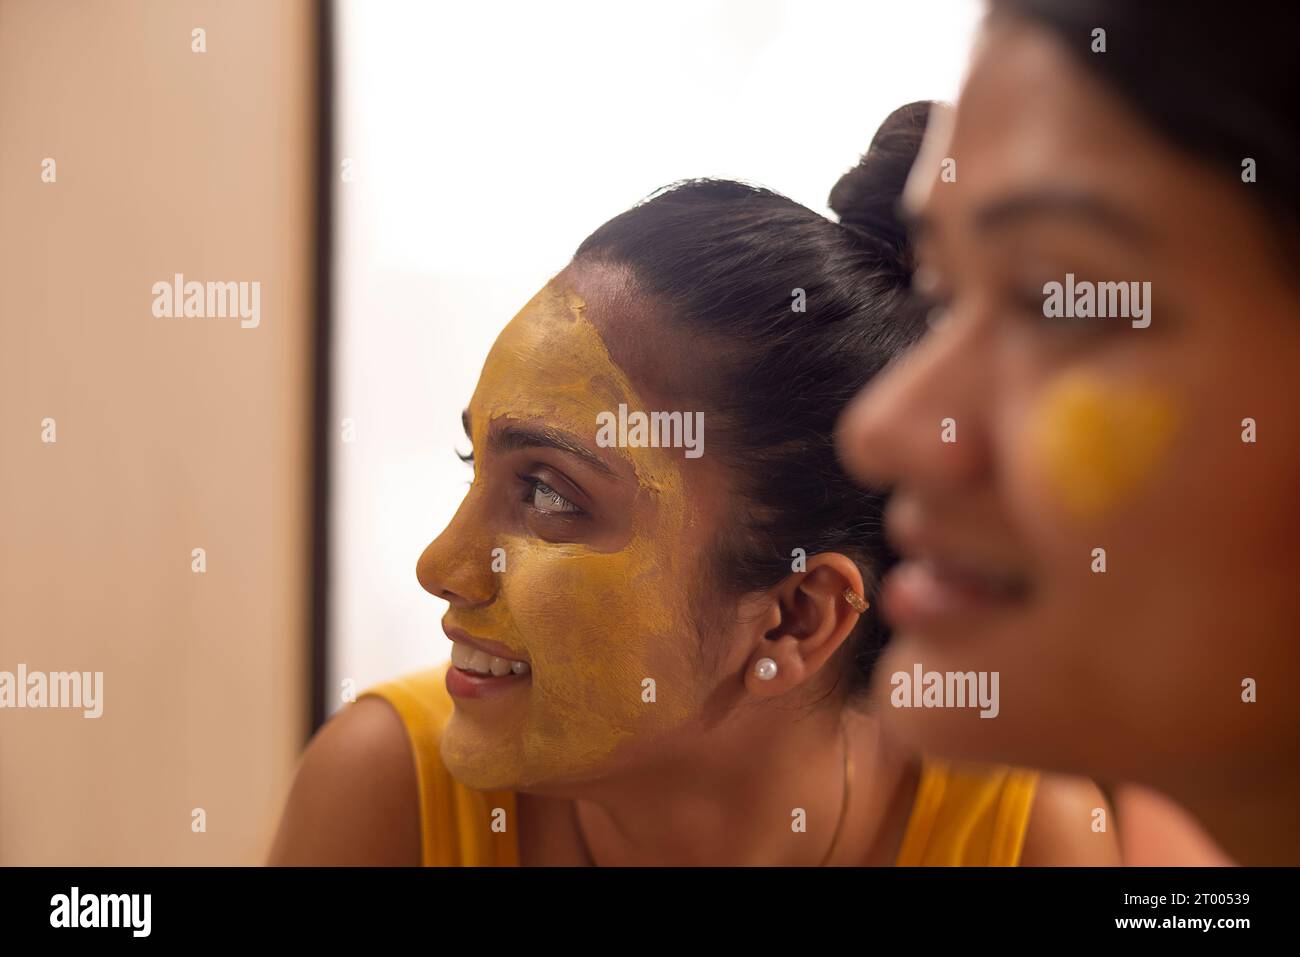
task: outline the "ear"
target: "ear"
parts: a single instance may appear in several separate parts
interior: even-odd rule
[[[858,566],[845,555],[831,552],[808,556],[805,571],[791,574],[768,592],[770,627],[758,640],[749,658],[744,680],[746,689],[755,695],[773,697],[786,693],[817,673],[841,646],[859,620],[860,614],[843,595],[847,589],[860,598],[865,592]],[[760,678],[759,663],[766,658],[776,663],[775,675],[769,679]]]

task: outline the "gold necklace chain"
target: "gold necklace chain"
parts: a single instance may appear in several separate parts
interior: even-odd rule
[[[844,782],[841,807],[834,834],[830,845],[825,855],[818,866],[826,866],[833,855],[839,840],[848,809],[853,775],[853,765],[848,736],[847,725],[841,717],[840,723],[842,734],[844,757],[843,777]]]

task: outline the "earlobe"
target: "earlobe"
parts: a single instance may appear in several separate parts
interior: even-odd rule
[[[746,690],[755,695],[765,697],[775,697],[789,691],[804,680],[806,673],[798,638],[788,634],[784,634],[775,639],[766,639],[750,658],[744,679]]]

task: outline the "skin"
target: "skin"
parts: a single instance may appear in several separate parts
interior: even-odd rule
[[[1120,391],[1100,378],[1064,376],[1044,395],[1026,429],[1033,465],[1052,494],[1070,514],[1089,518],[1106,514],[1137,494],[1165,456],[1177,419],[1170,402],[1164,395],[1131,388]]]
[[[466,416],[476,452],[474,485],[447,529],[421,555],[417,574],[424,588],[452,603],[443,625],[500,643],[532,664],[531,680],[502,698],[460,700],[442,738],[443,763],[463,782],[475,788],[520,788],[584,777],[610,759],[623,741],[650,745],[699,708],[702,688],[692,674],[694,655],[683,655],[673,638],[690,630],[687,605],[645,597],[668,595],[684,577],[682,543],[687,521],[680,451],[654,448],[600,449],[592,442],[597,414],[623,403],[632,409],[647,408],[608,353],[581,297],[556,283],[545,287],[503,331],[490,353]],[[569,446],[586,448],[592,460],[531,444],[504,455],[487,453],[508,428],[563,433]],[[494,548],[503,549],[508,571],[493,572],[489,558]],[[643,681],[655,681],[655,702],[643,702]],[[546,483],[536,491],[520,474]]]
[[[731,517],[730,475],[714,456],[688,460],[677,450],[599,448],[594,441],[596,412],[626,402],[633,409],[682,409],[683,383],[699,375],[670,327],[647,305],[625,270],[581,263],[558,275],[506,328],[490,355],[466,416],[474,448],[474,482],[455,518],[419,559],[420,584],[449,603],[445,623],[529,656],[532,682],[492,700],[458,700],[441,749],[449,770],[471,786],[517,790],[521,862],[528,864],[818,864],[830,846],[842,799],[845,746],[858,770],[831,864],[891,864],[898,853],[920,773],[915,756],[880,738],[876,718],[845,703],[845,641],[859,617],[841,596],[846,587],[862,594],[861,572],[848,557],[830,552],[809,557],[806,570],[728,606],[709,587],[708,549]],[[402,723],[385,701],[364,698],[330,721],[305,754],[271,858],[272,863],[419,862],[418,802]],[[1110,835],[1091,835],[1084,811],[1105,802],[1088,782],[1046,779],[1027,837],[1025,863],[1114,863],[1118,853]],[[382,829],[372,824],[372,801],[344,779],[374,775],[405,802]],[[760,682],[753,668],[762,656],[778,661],[778,678]],[[788,825],[795,806],[807,810],[808,832],[795,834]],[[506,549],[507,572],[492,573],[489,555],[496,546]],[[657,702],[642,701],[642,677],[656,678]],[[582,509],[582,518],[559,508],[557,494]],[[534,438],[542,428],[563,440],[549,445]],[[532,433],[530,442],[505,441],[512,431]]]
[[[1236,860],[1296,864],[1300,705],[1290,692],[1300,675],[1296,486],[1300,485],[1300,423],[1292,413],[1300,350],[1300,304],[1274,233],[1243,185],[1165,142],[1041,29],[998,14],[988,24],[954,118],[931,129],[904,199],[918,226],[918,287],[942,306],[941,317],[915,350],[871,385],[843,417],[839,439],[843,460],[860,478],[896,487],[887,518],[890,536],[909,558],[885,586],[885,607],[900,632],[877,673],[883,676],[919,661],[938,670],[998,669],[1004,698],[999,719],[981,722],[952,711],[891,710],[882,715],[889,733],[917,748],[1147,784],[1190,809]],[[1089,280],[1151,281],[1152,326],[1138,330],[1122,320],[1051,321],[1042,317],[1042,284],[1070,273]],[[954,602],[917,558],[982,579],[977,598]],[[943,184],[934,173],[940,156],[957,158],[958,181]],[[1258,443],[1241,442],[1242,418],[1261,423]],[[959,423],[956,444],[937,440],[945,416]],[[1258,703],[1242,702],[1244,678],[1258,681]],[[1107,552],[1106,574],[1091,571],[1097,547]]]
[[[1126,866],[1200,867],[1230,866],[1234,863],[1212,840],[1201,825],[1186,810],[1159,793],[1139,786],[1130,785],[1118,788],[1113,798],[1122,857]]]

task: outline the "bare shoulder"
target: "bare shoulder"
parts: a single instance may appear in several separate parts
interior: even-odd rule
[[[407,732],[396,710],[381,698],[363,697],[334,716],[314,735],[301,759],[269,858],[270,865],[420,865],[421,851],[417,777]]]
[[[1096,784],[1085,778],[1043,774],[1039,782],[1021,856],[1021,866],[1119,866],[1121,862],[1119,847],[1113,826],[1113,813],[1108,801]]]

